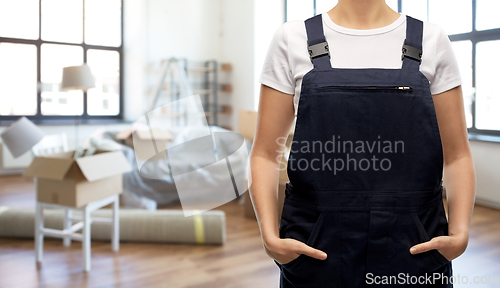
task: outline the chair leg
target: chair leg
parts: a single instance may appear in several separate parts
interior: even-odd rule
[[[72,210],[70,209],[65,209],[64,224],[64,229],[68,229],[71,228],[72,224],[72,219],[71,221],[72,214]],[[69,236],[67,236],[63,238],[63,244],[65,247],[69,247],[71,244],[71,237]]]
[[[112,251],[116,251],[115,252],[119,250],[119,201],[119,197],[117,194],[113,203],[112,218],[112,232],[111,230],[112,236],[111,234],[112,242]]]
[[[89,271],[91,266],[90,259],[90,250],[91,246],[90,239],[90,227],[91,223],[90,212],[87,206],[83,209],[83,222],[82,237],[83,267],[84,271],[88,272]]]
[[[35,245],[36,261],[37,263],[41,263],[43,259],[43,248],[44,236],[42,230],[44,227],[43,211],[43,207],[41,203],[37,202],[36,201],[36,206],[35,227]]]

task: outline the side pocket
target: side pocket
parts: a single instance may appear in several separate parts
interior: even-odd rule
[[[319,215],[313,225],[312,229],[308,235],[307,240],[300,239],[300,237],[295,237],[296,233],[287,233],[286,228],[283,234],[283,238],[289,238],[304,242],[308,246],[314,247],[317,238],[324,218],[328,212],[326,211],[317,211]],[[294,259],[289,262],[282,264],[281,265],[287,269],[298,264],[306,259],[308,256],[304,254],[300,254],[297,258]],[[294,223],[296,228],[299,229],[298,227],[302,227],[302,225],[307,223]]]
[[[422,242],[426,242],[430,240],[431,239],[417,214],[418,213],[412,212],[411,211],[411,215],[413,219],[413,221],[418,230],[421,237]],[[433,249],[423,253],[428,253],[440,264],[445,264],[451,261],[447,259],[447,258],[438,251],[435,249]]]

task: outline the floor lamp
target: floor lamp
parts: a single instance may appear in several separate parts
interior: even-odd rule
[[[80,90],[84,92],[91,88],[95,88],[95,80],[91,72],[90,67],[86,64],[78,66],[71,66],[63,68],[63,73],[61,86],[61,90],[65,91],[72,90]],[[79,121],[79,117],[77,114],[75,117],[75,157],[78,157],[81,152],[82,152],[79,145],[79,133],[78,129]]]

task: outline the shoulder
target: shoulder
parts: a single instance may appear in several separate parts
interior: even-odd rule
[[[447,35],[443,28],[439,25],[431,22],[424,21],[423,24],[423,41],[437,41],[443,38],[443,37],[447,37]]]
[[[430,22],[424,21],[423,28],[423,37],[422,41],[423,49],[423,53],[427,55],[434,63],[436,65],[438,60],[443,53],[449,53],[452,48],[451,46],[451,42],[445,30],[440,25]]]
[[[294,33],[305,33],[305,21],[303,20],[292,20],[294,21],[290,21],[286,22],[283,24],[289,32]]]
[[[453,49],[452,44],[445,30],[440,25],[429,22],[424,22],[423,41],[423,59],[421,68],[431,82],[431,94],[438,94],[461,84],[461,77],[458,64]],[[424,63],[424,56],[426,60]]]
[[[435,23],[426,21],[423,21],[424,33],[427,33],[432,34],[437,33],[443,30],[443,28],[439,25]]]
[[[289,21],[284,23],[279,26],[275,32],[274,37],[276,41],[280,41],[287,42],[291,39],[294,40],[298,38],[306,38],[306,35],[305,22],[300,20],[292,20],[294,21]]]

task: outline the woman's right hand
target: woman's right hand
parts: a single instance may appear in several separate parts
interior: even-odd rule
[[[327,254],[322,251],[309,246],[306,244],[295,239],[287,238],[282,239],[278,237],[274,237],[264,242],[264,247],[267,254],[276,261],[281,264],[286,264],[296,259],[302,254],[304,254],[313,258],[321,260],[325,260],[327,258]]]

